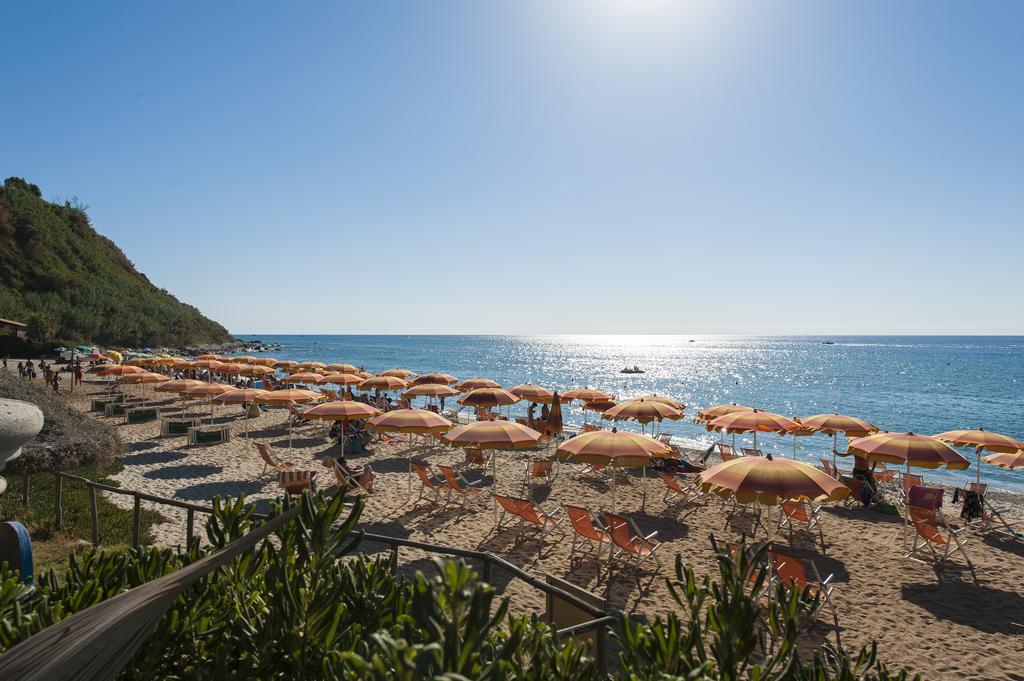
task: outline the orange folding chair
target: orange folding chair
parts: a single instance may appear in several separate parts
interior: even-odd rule
[[[816,529],[824,554],[826,547],[820,522],[821,518],[819,513],[821,506],[816,506],[805,500],[799,501],[783,501],[780,508],[780,515],[778,529],[783,530],[788,528],[790,542],[792,542],[794,532],[799,524],[799,531],[806,532],[809,537],[814,538],[814,530]]]
[[[663,500],[666,504],[681,496],[681,502],[685,503],[698,496],[699,493],[689,480],[685,489],[681,483],[681,479],[674,475],[658,471],[657,475],[664,483],[666,487],[666,491]]]
[[[284,469],[278,471],[278,481],[280,486],[288,495],[296,495],[301,494],[308,490],[311,491],[315,490],[315,480],[316,472],[307,470]]]
[[[444,477],[446,483],[452,493],[458,496],[461,500],[461,506],[465,508],[467,501],[481,499],[480,495],[483,489],[477,485],[481,483],[477,481],[471,483],[457,473],[452,467],[438,464],[438,467]]]
[[[968,528],[952,529],[944,522],[934,509],[907,506],[908,514],[915,531],[914,543],[905,557],[918,562],[937,564],[944,562],[957,552],[962,555],[976,582],[977,580],[974,568],[964,547],[965,542],[958,537]]]
[[[526,472],[524,487],[531,492],[534,481],[543,480],[549,485],[553,484],[556,473],[554,469],[552,461],[543,459],[535,459],[525,464]]]
[[[443,493],[447,504],[451,489],[446,482],[435,482],[432,478],[428,468],[423,464],[413,462],[411,465],[421,482],[421,486],[419,495],[414,505],[418,504],[426,495],[432,504],[437,504],[441,499]]]
[[[361,493],[369,495],[371,491],[365,487],[359,480],[346,472],[341,466],[337,460],[332,460],[331,462],[337,483],[339,487],[351,492]]]
[[[657,531],[644,535],[632,520],[620,515],[605,511],[604,516],[607,528],[613,543],[618,548],[609,553],[609,565],[621,554],[627,554],[629,561],[639,567],[646,559],[658,563],[655,554],[661,543],[656,540]]]
[[[262,474],[265,474],[268,467],[277,472],[294,468],[294,463],[280,460],[273,456],[269,445],[261,443],[254,443],[260,456],[264,462],[264,468]]]
[[[767,551],[774,577],[787,587],[796,587],[811,597],[819,596],[818,609],[827,604],[831,610],[838,639],[839,626],[838,613],[831,597],[835,587],[831,583],[833,577],[832,573],[823,579],[817,567],[813,561],[808,561],[814,578],[809,577],[803,561],[795,556],[772,548]],[[811,616],[816,616],[818,612],[814,612]]]
[[[719,450],[720,455],[723,462],[731,460],[736,456],[731,446],[723,443],[718,443],[717,446]]]
[[[589,511],[580,507],[563,504],[563,508],[571,524],[574,531],[570,560],[571,565],[576,549],[584,545],[596,549],[596,557],[600,558],[602,547],[608,545],[611,551],[612,540],[607,530],[597,522]]]

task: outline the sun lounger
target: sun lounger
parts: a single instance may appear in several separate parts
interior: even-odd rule
[[[915,486],[919,486],[923,485],[923,480],[922,476],[914,474],[901,473],[898,489],[901,501],[905,501],[911,488]]]
[[[814,562],[808,561],[814,578],[809,577],[803,561],[797,557],[772,548],[767,551],[774,577],[788,587],[796,587],[812,598],[819,595],[818,610],[824,605],[828,605],[832,613],[838,639],[839,624],[838,613],[831,597],[834,589],[831,583],[833,577],[832,573],[823,579]],[[812,616],[816,617],[817,613],[813,611]]]
[[[908,506],[907,511],[915,530],[914,543],[905,557],[918,562],[937,564],[947,561],[954,554],[960,552],[967,564],[973,577],[977,581],[973,566],[964,548],[965,542],[958,537],[968,528],[951,529],[933,509]]]
[[[465,451],[465,460],[463,464],[464,468],[474,467],[479,468],[486,469],[490,463],[490,457],[484,455],[483,451],[478,449],[468,448]]]
[[[771,571],[767,567],[767,563],[762,560],[762,564],[753,566],[747,578],[747,584],[754,600],[758,600],[770,591],[775,578]],[[738,567],[741,559],[740,550],[745,551],[747,556],[752,558],[758,545],[730,543],[726,543],[726,555],[731,558]]]
[[[941,509],[943,497],[944,489],[940,488],[927,487],[920,485],[914,485],[908,490],[907,497],[907,504],[909,506],[937,511]]]
[[[307,470],[286,469],[278,471],[278,479],[280,487],[286,491],[289,495],[301,494],[308,490],[312,492],[315,488],[315,480],[316,472]]]
[[[749,456],[762,457],[763,455],[762,450],[755,448],[740,448],[744,456]]]
[[[589,511],[580,507],[568,505],[563,505],[564,510],[571,523],[574,533],[570,557],[571,566],[576,549],[585,545],[596,550],[596,557],[600,558],[602,547],[608,545],[610,551],[612,543],[611,537],[607,530],[597,522]]]
[[[779,530],[788,529],[791,544],[792,542],[793,534],[799,524],[799,530],[807,533],[814,540],[814,530],[817,529],[817,534],[822,546],[822,554],[826,548],[820,521],[820,505],[816,506],[804,499],[803,501],[783,501],[780,508]]]
[[[421,486],[419,495],[414,505],[427,496],[432,504],[437,504],[441,499],[443,493],[446,504],[450,494],[451,489],[446,482],[435,482],[432,478],[428,468],[422,464],[413,462],[411,465],[421,482]]]
[[[262,474],[265,474],[268,467],[277,472],[284,470],[289,470],[294,468],[294,463],[287,461],[282,461],[273,456],[269,445],[261,443],[254,443],[265,465]]]
[[[595,432],[603,429],[599,426],[594,424],[589,424],[585,424],[581,427],[580,434],[591,432]]]
[[[469,501],[481,498],[480,495],[483,490],[479,485],[480,481],[475,481],[471,483],[455,472],[453,468],[443,465],[437,465],[444,478],[450,490],[450,494],[456,494],[461,500],[461,504],[464,509],[467,501]]]
[[[656,540],[657,531],[644,535],[632,520],[620,515],[605,511],[604,516],[606,525],[613,543],[617,549],[610,552],[609,557],[609,563],[622,554],[626,554],[629,562],[639,567],[646,559],[658,563],[655,554],[661,543]]]

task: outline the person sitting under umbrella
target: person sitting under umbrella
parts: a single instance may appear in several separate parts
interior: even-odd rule
[[[869,505],[871,499],[877,497],[878,492],[876,483],[873,472],[878,464],[870,463],[865,459],[853,453],[854,462],[852,475],[854,479],[858,479],[863,481],[866,487],[870,489],[870,496],[862,493],[861,500],[865,507]]]

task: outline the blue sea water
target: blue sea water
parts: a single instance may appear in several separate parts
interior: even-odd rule
[[[724,402],[737,402],[795,417],[832,411],[859,416],[887,430],[932,434],[950,429],[979,427],[1024,438],[1024,337],[855,336],[851,337],[647,336],[490,336],[250,335],[243,338],[283,344],[284,350],[272,353],[276,358],[352,363],[374,373],[399,366],[419,373],[442,371],[463,378],[482,376],[496,380],[505,387],[527,382],[562,391],[576,387],[592,387],[611,393],[619,400],[652,392],[684,401],[690,418],[701,408]],[[1024,470],[1006,471],[984,463],[983,477],[996,488],[1024,490]],[[814,463],[831,451],[831,438],[819,435],[797,439],[798,458]],[[693,443],[710,443],[713,436],[689,420],[663,423],[663,429]],[[760,447],[790,457],[793,439],[761,434]],[[566,422],[582,423],[584,413],[572,406],[565,413]],[[934,472],[949,484],[965,478],[969,473]],[[625,366],[640,365],[645,374],[623,375],[618,372]],[[960,451],[973,461],[973,450]]]

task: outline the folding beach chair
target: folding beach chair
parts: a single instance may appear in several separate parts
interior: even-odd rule
[[[671,439],[672,439],[672,435],[668,433],[660,433],[657,439],[660,443],[668,446],[672,446]]]
[[[413,462],[411,465],[421,482],[421,486],[419,494],[414,506],[426,496],[432,504],[437,504],[441,499],[441,495],[444,494],[446,504],[449,497],[451,489],[446,482],[435,482],[432,478],[428,468],[422,464]]]
[[[525,475],[524,488],[532,492],[534,481],[543,480],[549,485],[553,484],[556,474],[552,461],[544,459],[535,459],[525,463]]]
[[[520,514],[520,508],[515,498],[503,495],[493,494],[493,498],[503,511],[496,524],[496,530],[502,530],[506,519],[510,517],[518,519],[518,525],[522,524],[523,520]]]
[[[525,499],[514,499],[518,506],[518,514],[526,524],[534,525],[534,529],[539,529],[542,535],[546,535],[557,529],[565,517],[561,508],[559,506],[550,512],[546,512],[531,500]]]
[[[989,503],[985,497],[988,487],[986,483],[971,482],[966,484],[960,491],[960,495],[966,500],[968,494],[976,495],[980,506],[978,517],[968,521],[968,525],[977,525],[978,530],[984,532],[992,532],[1005,535],[1015,539],[1024,537],[1023,533],[1016,528],[1024,523],[1018,522],[1008,522],[1003,516],[1001,510]]]
[[[764,558],[762,564],[754,567],[748,576],[747,585],[754,600],[758,600],[770,592],[776,578],[767,565],[767,558]],[[745,551],[747,556],[751,557],[760,545],[739,544],[731,542],[725,544],[726,549],[725,554],[729,557],[738,565],[740,558],[740,550]]]
[[[918,562],[937,564],[944,562],[958,552],[962,555],[976,583],[977,580],[973,566],[964,548],[965,543],[958,536],[968,528],[951,529],[933,509],[908,506],[907,511],[915,530],[914,544],[905,557]]]
[[[574,531],[573,541],[570,556],[570,564],[571,566],[576,549],[585,545],[596,550],[596,558],[600,558],[602,547],[608,545],[611,551],[612,540],[609,532],[597,522],[589,511],[580,507],[563,504],[563,508],[571,524]]]
[[[472,448],[467,448],[465,451],[465,459],[462,468],[478,468],[486,470],[490,463],[490,457],[484,455],[483,450]]]
[[[663,500],[666,504],[682,496],[681,503],[686,503],[699,496],[700,492],[693,486],[692,481],[683,479],[669,473],[658,472],[657,475],[663,481],[666,486],[666,491]],[[686,487],[682,486],[685,481]]]
[[[292,462],[279,460],[274,457],[271,451],[270,446],[262,443],[254,443],[260,456],[264,462],[264,468],[261,474],[265,474],[268,467],[276,472],[295,468]]]
[[[921,485],[914,485],[908,490],[907,497],[907,502],[908,506],[936,511],[941,510],[944,491],[943,488],[926,487]]]
[[[613,562],[615,558],[624,553],[629,556],[629,562],[634,563],[638,568],[646,559],[657,563],[655,553],[662,543],[655,540],[658,531],[644,535],[632,520],[620,515],[605,511],[604,516],[607,528],[613,543],[617,549],[609,552],[609,565]]]
[[[749,456],[760,457],[764,456],[761,450],[756,448],[740,448],[744,456]]]
[[[770,548],[767,553],[775,578],[788,587],[797,587],[805,594],[811,598],[819,595],[818,610],[824,605],[828,605],[832,613],[837,637],[839,639],[839,623],[837,610],[831,597],[834,589],[831,583],[833,577],[832,573],[823,579],[814,561],[808,560],[813,575],[813,579],[808,576],[804,562],[798,557],[785,553],[774,548]],[[811,616],[816,617],[818,613],[812,611]]]
[[[721,458],[723,462],[731,460],[736,456],[731,446],[723,443],[718,443],[717,445]]]
[[[331,460],[332,468],[339,487],[349,492],[354,492],[360,494],[372,494],[371,490],[366,488],[358,479],[345,471],[341,466],[337,460]]]
[[[278,479],[280,487],[286,491],[289,495],[294,495],[301,494],[307,490],[312,491],[315,489],[315,480],[316,472],[307,470],[286,469],[278,471]]]
[[[480,486],[480,481],[469,482],[455,471],[452,467],[438,464],[438,468],[444,477],[446,483],[450,490],[450,494],[454,494],[460,498],[462,508],[465,508],[467,501],[470,501],[483,498],[480,495],[483,490]]]
[[[800,501],[783,501],[780,508],[779,530],[788,529],[790,541],[792,544],[793,534],[799,524],[799,530],[805,532],[813,541],[815,528],[822,547],[822,553],[825,553],[826,547],[820,522],[821,518],[819,512],[822,507],[805,500]]]
[[[901,473],[899,480],[898,492],[901,500],[905,502],[911,488],[915,486],[919,486],[923,485],[923,480],[922,476],[914,474]]]

